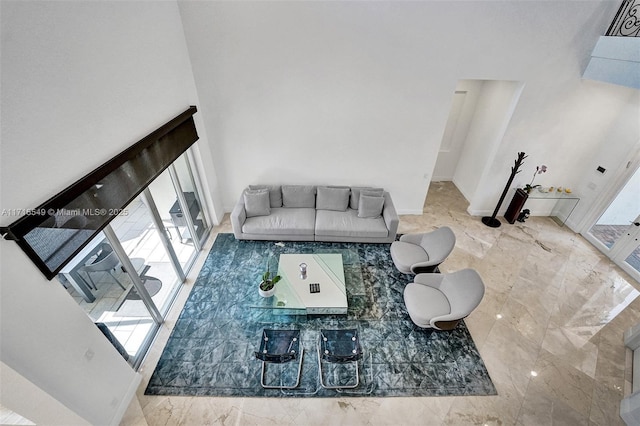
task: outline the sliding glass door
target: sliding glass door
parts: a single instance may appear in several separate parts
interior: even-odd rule
[[[159,229],[163,230],[176,254],[179,263],[183,270],[187,273],[195,260],[196,256],[208,235],[209,225],[204,207],[187,157],[184,155],[179,158],[150,184],[149,189],[159,215]]]
[[[208,236],[209,224],[188,158],[184,155],[179,158],[162,173],[138,196],[60,272],[59,278],[69,292],[121,354],[135,367],[140,363],[152,340],[202,246],[202,241]]]
[[[127,361],[134,364],[144,346],[144,341],[157,330],[159,313],[151,311],[147,306],[140,306],[135,309],[129,303],[144,292],[139,284],[147,266],[142,259],[127,258],[120,240],[110,224],[101,232],[57,275],[59,280],[79,305]],[[134,273],[127,273],[127,266]]]
[[[169,306],[178,287],[184,280],[184,274],[179,265],[175,265],[175,254],[167,242],[162,228],[158,228],[154,219],[154,210],[153,199],[146,198],[144,192],[126,207],[127,215],[121,215],[115,220],[113,225],[116,235],[127,255],[136,268],[142,282],[157,309],[164,315]],[[138,292],[134,292],[122,306],[121,310],[134,313],[145,309],[145,303]],[[145,265],[140,269],[139,264]]]

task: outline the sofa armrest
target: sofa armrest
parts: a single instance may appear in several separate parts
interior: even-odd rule
[[[393,202],[389,193],[385,191],[384,194],[385,201],[384,203],[382,215],[389,232],[389,237],[393,237],[395,239],[397,232],[399,224],[399,217],[395,209]]]
[[[247,218],[246,213],[244,201],[243,197],[241,197],[237,203],[231,213],[230,217],[233,231],[236,239],[242,239],[242,227]]]

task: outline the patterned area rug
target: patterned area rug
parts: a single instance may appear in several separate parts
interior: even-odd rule
[[[273,242],[237,241],[232,234],[219,234],[174,328],[146,390],[146,395],[179,395],[276,397],[280,396],[323,397],[368,395],[377,397],[408,396],[495,395],[496,390],[463,321],[451,333],[420,329],[411,322],[403,303],[403,289],[412,277],[399,273],[395,268],[389,254],[389,244],[286,242],[282,245]],[[360,260],[356,264],[364,282],[364,291],[352,289],[346,264],[348,314],[315,316],[279,315],[272,310],[252,308],[261,272],[269,255],[276,259],[283,253],[332,252],[357,251]],[[358,328],[365,354],[360,372],[361,387],[351,392],[322,389],[318,381],[318,360],[316,350],[319,332],[323,328]],[[263,328],[301,329],[301,342],[305,349],[300,386],[296,390],[284,391],[263,388],[260,384],[261,363],[253,355],[259,346]],[[282,365],[268,365],[266,382],[272,383],[281,380],[285,383],[295,377],[296,361]],[[339,382],[348,380],[346,367],[328,371],[325,377]]]

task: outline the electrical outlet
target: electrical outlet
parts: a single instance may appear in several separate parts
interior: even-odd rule
[[[84,356],[87,361],[91,361],[93,358],[95,354],[95,352],[90,348],[85,352]]]
[[[607,171],[606,170],[604,167],[600,166],[598,166],[597,169],[597,171],[603,174]]]

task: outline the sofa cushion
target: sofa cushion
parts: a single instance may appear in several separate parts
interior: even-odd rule
[[[381,217],[382,212],[384,204],[384,197],[380,196],[372,196],[364,195],[364,190],[359,197],[358,218],[376,218]]]
[[[350,204],[350,208],[357,210],[359,206],[359,199],[361,191],[367,191],[368,195],[384,195],[384,188],[362,187],[352,187],[351,190]]]
[[[319,186],[317,190],[316,209],[321,210],[325,210],[346,211],[349,204],[350,188],[327,187]]]
[[[357,217],[357,210],[347,209],[347,211],[342,212],[327,210],[317,210],[316,214],[315,229],[315,234],[318,236],[355,237],[384,238],[388,236],[388,230],[382,217],[374,219],[365,219]]]
[[[269,191],[265,189],[256,190],[246,189],[243,194],[246,214],[247,217],[264,216],[271,214],[269,195]]]
[[[282,207],[282,194],[280,185],[249,185],[249,189],[254,190],[265,189],[269,189],[270,206],[271,208],[278,207]]]
[[[286,208],[272,208],[270,216],[260,216],[247,218],[242,227],[242,232],[250,234],[264,234],[287,235],[314,235],[314,229],[316,212],[315,208]]]
[[[316,187],[307,185],[283,185],[282,189],[283,207],[290,208],[315,208],[315,201]]]

